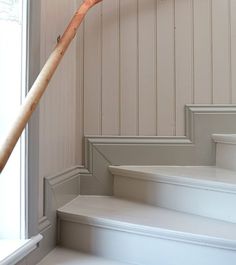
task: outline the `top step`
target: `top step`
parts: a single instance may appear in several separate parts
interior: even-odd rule
[[[109,166],[109,169],[114,176],[120,176],[149,181],[160,182],[184,185],[206,189],[217,190],[228,192],[236,193],[236,172],[229,170],[212,166]]]
[[[236,171],[236,134],[213,134],[212,137],[216,144],[216,166]]]
[[[194,166],[110,166],[109,168],[114,177],[114,196],[139,201],[153,205],[167,208],[217,219],[236,223],[236,215],[235,211],[236,197],[236,172],[216,167]]]

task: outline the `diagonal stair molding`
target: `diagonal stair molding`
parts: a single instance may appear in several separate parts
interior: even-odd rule
[[[215,165],[215,158],[216,146],[212,138],[212,134],[219,133],[229,134],[236,131],[236,105],[186,105],[185,110],[185,136],[162,137],[160,136],[151,137],[133,136],[128,137],[124,136],[85,136],[85,169],[86,167],[91,175],[81,175],[80,180],[80,185],[81,193],[87,195],[93,194],[102,195],[112,195],[113,178],[108,168],[109,165],[170,165],[193,166],[211,166]]]
[[[0,147],[0,174],[5,166],[15,146],[30,118],[37,106],[48,85],[63,57],[72,40],[73,40],[82,21],[90,8],[103,0],[84,0],[83,3],[76,12],[65,31],[61,38],[58,38],[58,42],[54,50],[51,54],[47,61],[27,95],[18,115],[12,125],[5,139]]]
[[[41,257],[54,247],[57,231],[57,209],[75,202],[78,195],[78,200],[85,198],[91,198],[82,195],[116,195],[116,189],[114,179],[108,167],[119,165],[168,165],[191,166],[207,166],[211,167],[215,165],[215,157],[216,145],[211,135],[217,133],[227,134],[235,132],[236,128],[236,105],[187,105],[185,109],[186,117],[185,123],[186,125],[186,136],[160,137],[136,137],[114,136],[110,137],[106,136],[86,136],[84,153],[85,161],[85,165],[72,168],[53,176],[46,177],[44,181],[44,212],[45,216],[40,221],[40,230],[45,239],[41,246],[50,245],[52,248],[41,247]],[[186,199],[181,206],[181,211],[195,214],[199,214],[204,218],[217,218],[219,223],[224,221],[225,209],[220,216],[208,210],[206,215],[203,211],[205,206],[209,206],[209,202],[202,208],[201,212],[197,212],[198,208],[192,207],[194,213],[188,209]],[[59,224],[59,230],[62,237],[68,233],[62,233],[66,226],[61,230],[60,226],[71,222],[76,226],[75,222],[80,222],[79,230],[82,234],[86,233],[87,225],[91,225],[91,220],[87,220],[85,224],[83,220],[68,220],[61,216],[61,221]],[[192,238],[195,245],[201,243],[219,248],[225,247],[220,240],[209,242],[203,238],[199,238],[199,242]],[[186,186],[186,193],[188,187],[193,185],[193,183],[183,183],[182,180],[175,178],[175,182],[170,184],[174,186],[178,193],[178,184]],[[91,204],[93,208],[98,204],[98,197],[95,196]],[[220,185],[211,187],[214,193],[216,189],[222,191]],[[96,227],[102,224],[97,220],[92,226]],[[76,236],[77,230],[70,229],[71,233]],[[133,190],[132,195],[136,188],[133,186],[127,191]],[[197,183],[198,187],[195,192],[202,192]],[[202,187],[204,192],[209,187]],[[146,202],[153,205],[156,205],[150,201]],[[85,242],[84,238],[90,238],[85,236],[81,243]],[[211,264],[206,259],[206,265]],[[212,196],[213,203],[215,203],[214,196]],[[209,257],[215,257],[212,253]],[[167,207],[173,208],[171,204]],[[190,204],[194,201],[190,200]]]
[[[113,137],[101,136],[86,136],[84,153],[85,161],[85,166],[76,166],[59,173],[53,176],[47,176],[44,180],[44,214],[45,212],[44,220],[46,225],[50,219],[50,223],[55,222],[56,209],[62,206],[80,194],[83,195],[113,195],[113,186],[114,182],[113,177],[109,169],[110,166],[123,165],[154,165],[199,166],[214,166],[216,162],[215,154],[216,148],[216,144],[212,138],[212,134],[217,133],[231,133],[236,131],[236,105],[187,105],[185,109],[186,117],[186,136],[174,137],[133,137],[111,136]]]

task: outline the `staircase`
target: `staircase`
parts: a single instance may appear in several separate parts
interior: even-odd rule
[[[113,196],[79,196],[58,210],[58,239],[60,244],[64,249],[58,249],[54,251],[67,251],[73,253],[73,262],[70,258],[62,264],[113,264],[163,265],[236,265],[236,259],[236,166],[236,137],[229,135],[214,135],[213,139],[217,142],[216,155],[216,166],[110,166],[109,169],[114,177]],[[39,264],[60,264],[49,255]],[[81,254],[80,252],[91,254],[89,255]],[[67,250],[72,249],[78,251]]]

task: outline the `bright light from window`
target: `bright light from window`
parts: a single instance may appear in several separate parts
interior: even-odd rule
[[[22,61],[23,47],[24,26],[22,13],[24,2],[23,0],[0,0],[0,74],[0,142],[5,136],[7,131],[19,108],[23,91],[22,88],[22,75],[25,71],[22,67]],[[21,170],[21,145],[18,143],[6,167],[0,176],[0,239],[20,239],[22,236],[22,198],[21,189],[22,185]]]

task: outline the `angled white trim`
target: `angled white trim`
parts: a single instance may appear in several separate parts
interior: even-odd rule
[[[215,165],[215,144],[212,139],[212,134],[217,133],[231,133],[236,131],[236,105],[227,104],[209,105],[204,104],[192,105],[185,106],[185,136],[175,137],[177,136],[165,137],[154,136],[149,137],[139,136],[85,136],[85,166],[93,177],[89,180],[85,178],[81,179],[81,188],[85,187],[85,194],[92,194],[98,185],[97,193],[101,195],[111,194],[112,177],[107,170],[108,165],[123,165],[127,164],[154,165],[174,165],[211,166]],[[92,185],[93,189],[88,188]]]
[[[190,110],[191,112],[200,113],[220,113],[224,112],[231,113],[229,112],[235,113],[236,109],[236,104],[186,104],[185,107],[186,111]]]
[[[217,143],[229,144],[236,145],[236,134],[213,134],[212,137],[213,140]]]
[[[184,136],[179,136],[181,137],[175,136],[166,137],[152,136],[145,136],[147,137],[139,136],[86,136],[86,138],[90,143],[97,144],[191,144],[191,141]]]
[[[69,180],[71,178],[78,176],[80,172],[80,167],[73,167],[71,168],[66,170],[62,172],[52,176],[46,177],[45,178],[51,186],[55,186]]]

